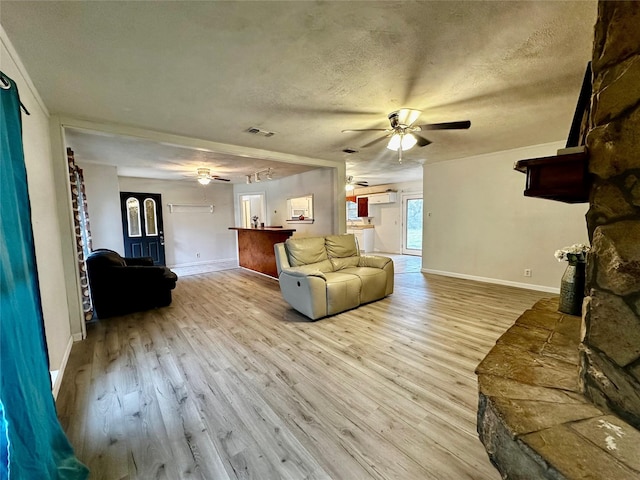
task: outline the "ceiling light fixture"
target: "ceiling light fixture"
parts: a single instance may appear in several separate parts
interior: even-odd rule
[[[209,184],[211,180],[210,169],[206,168],[198,168],[197,171],[197,180],[201,185],[205,186]]]
[[[274,173],[272,168],[268,168],[253,173],[247,176],[247,184],[252,183],[258,183],[262,181],[265,177],[269,180],[272,180]]]
[[[410,134],[394,134],[389,141],[387,147],[390,151],[391,150],[397,151],[400,147],[405,151],[410,149],[417,144],[417,140],[414,135]]]

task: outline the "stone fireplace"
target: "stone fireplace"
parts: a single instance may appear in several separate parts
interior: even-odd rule
[[[542,300],[524,313],[500,339],[477,368],[479,389],[478,432],[491,460],[506,479],[640,478],[640,1],[599,1],[592,62],[592,96],[586,136],[590,188],[587,224],[591,247],[587,260],[587,282],[582,318],[557,312],[557,299]]]
[[[634,426],[640,429],[640,2],[600,2],[596,27],[592,62],[593,88],[590,122],[591,127],[587,137],[589,156],[589,171],[593,178],[587,222],[592,248],[587,264],[587,296],[583,308],[583,323],[581,335],[581,379],[583,391],[597,406],[609,409]]]

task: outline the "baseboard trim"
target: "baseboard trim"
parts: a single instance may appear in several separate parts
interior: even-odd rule
[[[70,354],[74,341],[74,336],[70,336],[67,346],[65,350],[59,370],[52,371],[50,372],[52,384],[52,393],[55,400],[59,392],[64,373]]]
[[[541,285],[529,284],[520,282],[516,282],[493,278],[477,276],[452,272],[429,269],[422,268],[420,272],[425,273],[439,275],[487,283],[497,284],[507,286],[550,293],[559,294],[559,288]]]
[[[209,264],[227,263],[232,262],[237,262],[237,257],[233,257],[233,258],[213,260],[208,260],[195,262],[185,263],[170,265],[169,268],[175,268],[190,267]]]

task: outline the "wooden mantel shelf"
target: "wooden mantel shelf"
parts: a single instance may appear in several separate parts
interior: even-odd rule
[[[589,201],[590,181],[588,170],[588,153],[585,147],[583,150],[575,153],[562,154],[554,156],[522,160],[515,163],[514,169],[527,175],[524,196],[549,199],[569,203],[583,203]]]

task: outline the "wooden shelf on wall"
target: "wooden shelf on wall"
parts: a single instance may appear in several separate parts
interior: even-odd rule
[[[583,203],[589,201],[590,181],[588,170],[588,152],[584,147],[580,152],[570,153],[547,157],[522,160],[515,163],[514,169],[527,175],[524,196],[542,198],[569,203]]]

